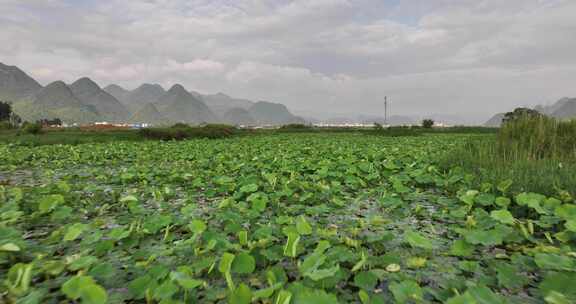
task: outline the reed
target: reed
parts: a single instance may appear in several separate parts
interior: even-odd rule
[[[525,191],[541,192],[547,194],[554,194],[564,190],[576,194],[576,135],[576,120],[568,121],[560,121],[543,116],[539,117],[523,116],[504,124],[496,136],[485,136],[473,138],[465,144],[447,153],[441,161],[441,165],[446,168],[456,165],[475,175],[478,183],[490,183],[495,184],[508,179],[513,181],[512,189],[518,192]]]

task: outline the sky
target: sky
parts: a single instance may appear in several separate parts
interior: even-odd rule
[[[281,102],[299,114],[322,115],[382,114],[384,96],[390,97],[392,114],[409,115],[456,114],[471,120],[486,119],[494,113],[510,110],[517,106],[549,104],[565,96],[576,97],[576,1],[570,0],[185,0],[0,0],[0,62],[19,66],[42,84],[57,80],[71,82],[86,75],[103,86],[113,83],[132,89],[143,83],[159,83],[166,87],[179,82],[189,89],[205,93],[223,92],[236,97]]]

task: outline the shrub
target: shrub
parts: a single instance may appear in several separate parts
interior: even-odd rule
[[[311,126],[303,124],[286,124],[281,126],[280,129],[311,129]]]
[[[303,124],[286,124],[277,129],[278,132],[290,132],[288,133],[295,132],[308,132],[317,131],[311,126]]]
[[[236,133],[237,129],[232,126],[211,124],[200,127],[193,127],[183,124],[178,124],[168,128],[148,128],[140,130],[140,135],[145,138],[164,140],[180,140],[196,138],[208,138],[213,139],[230,137]]]
[[[13,112],[12,111],[12,107],[11,103],[7,102],[0,101],[0,121],[5,121],[9,120]]]
[[[516,108],[514,111],[506,113],[502,121],[503,123],[512,122],[519,119],[523,119],[542,118],[546,116],[537,111],[529,108]]]
[[[170,127],[174,129],[179,129],[190,128],[190,125],[183,123],[176,123]]]
[[[421,131],[420,133],[417,128],[410,127],[406,126],[394,126],[396,127],[391,127],[379,129],[375,129],[368,131],[367,132],[374,135],[381,136],[398,137],[413,136],[417,136],[421,135]]]
[[[41,124],[37,123],[26,123],[23,127],[22,131],[26,134],[30,134],[37,135],[42,133],[42,128]]]
[[[432,128],[434,125],[434,120],[430,119],[424,119],[422,122],[422,127],[428,129]]]

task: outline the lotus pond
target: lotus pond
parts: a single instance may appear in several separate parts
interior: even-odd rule
[[[29,147],[0,144],[0,303],[247,303],[302,304],[344,303],[572,303],[576,302],[576,205],[571,195],[561,191],[554,198],[531,192],[511,193],[509,181],[478,186],[476,178],[457,168],[448,171],[437,168],[438,156],[470,138],[464,135],[432,135],[417,137],[383,137],[348,134],[282,134],[214,140],[192,140],[180,142],[127,142]]]

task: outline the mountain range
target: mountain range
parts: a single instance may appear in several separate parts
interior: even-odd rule
[[[576,118],[576,98],[572,98],[564,97],[552,104],[548,105],[538,105],[534,107],[534,110],[553,118],[562,119],[572,119]],[[484,126],[493,127],[498,127],[500,126],[505,115],[505,113],[497,113],[487,121],[484,124]]]
[[[114,83],[103,88],[87,77],[81,78],[69,85],[59,80],[43,86],[19,68],[0,63],[0,100],[12,102],[15,113],[27,121],[33,121],[45,118],[58,118],[67,123],[89,123],[101,121],[120,123],[146,123],[154,125],[166,125],[180,122],[192,124],[211,123],[223,123],[254,126],[261,125],[280,125],[292,123],[305,123],[303,119],[291,113],[285,105],[263,101],[254,102],[249,100],[231,97],[222,93],[206,95],[188,90],[178,83],[166,90],[159,84],[144,84],[131,91]]]

